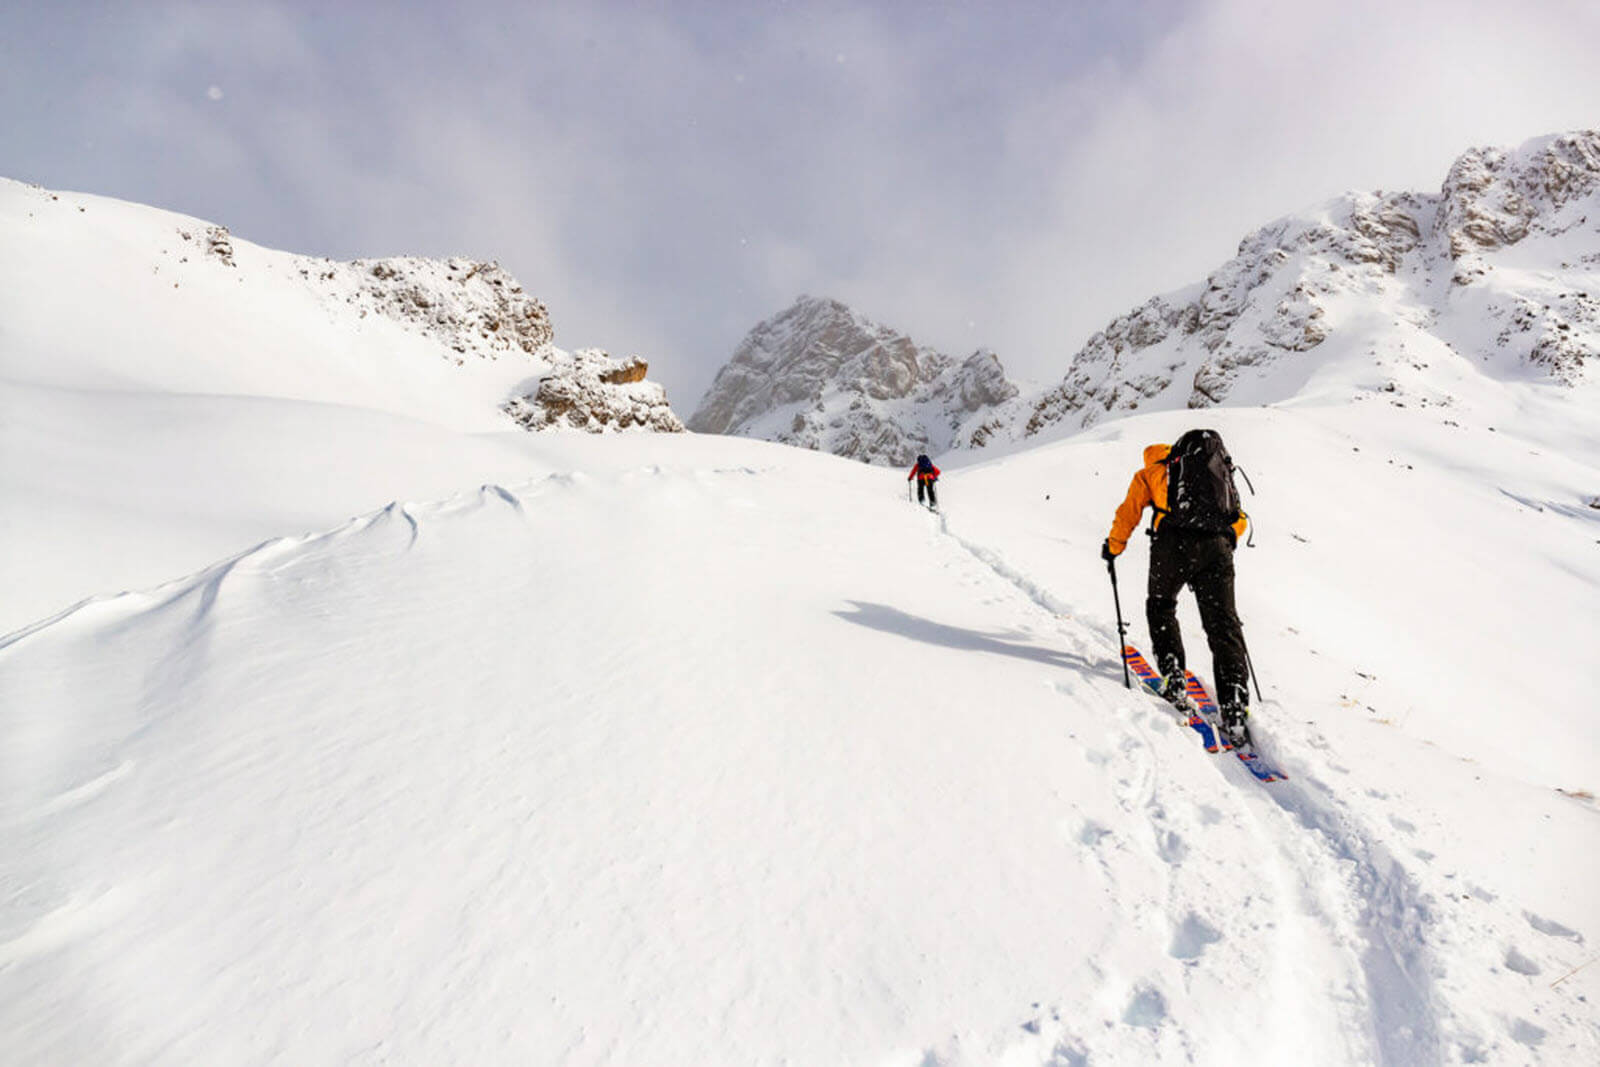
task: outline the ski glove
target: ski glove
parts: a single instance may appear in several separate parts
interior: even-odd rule
[[[1116,553],[1112,551],[1109,539],[1108,537],[1103,543],[1101,551],[1101,558],[1109,563],[1115,560]]]

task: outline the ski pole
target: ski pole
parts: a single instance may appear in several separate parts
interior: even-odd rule
[[[1120,598],[1118,590],[1114,559],[1108,559],[1107,564],[1113,591],[1119,639],[1118,656],[1122,660],[1124,676],[1125,687],[1131,689],[1131,681],[1126,657],[1123,652],[1126,642],[1125,638],[1127,626],[1123,620],[1120,609]]]
[[[1241,625],[1240,636],[1241,645],[1244,650],[1247,667],[1251,679],[1255,686],[1259,702],[1265,703],[1258,677],[1253,666],[1253,661],[1250,656],[1243,634],[1242,626]]]

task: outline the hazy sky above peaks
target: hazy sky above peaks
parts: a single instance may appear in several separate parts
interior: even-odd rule
[[[336,259],[401,254],[497,259],[549,305],[560,345],[644,355],[685,417],[748,328],[804,293],[841,298],[866,315],[958,356],[988,345],[1014,373],[1052,382],[1091,333],[1149,296],[1202,279],[1262,223],[1351,189],[1435,191],[1460,151],[1600,124],[1600,4],[1590,0],[1354,0],[1314,4],[1280,0],[914,2],[256,3],[59,3],[0,4],[0,176],[152,204],[224,224],[247,241]]]

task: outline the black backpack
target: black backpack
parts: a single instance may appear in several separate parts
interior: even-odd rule
[[[934,469],[931,461],[926,454],[922,454],[917,457],[917,469],[919,473],[931,473]]]
[[[1234,464],[1218,433],[1212,430],[1199,429],[1186,432],[1174,443],[1165,462],[1167,470],[1167,508],[1161,526],[1203,532],[1226,532],[1241,518],[1240,497],[1234,481]]]

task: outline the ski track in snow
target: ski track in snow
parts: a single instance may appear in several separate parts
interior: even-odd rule
[[[1133,766],[1120,780],[1117,804],[1130,815],[1143,811],[1150,834],[1144,844],[1172,867],[1163,905],[1173,929],[1173,957],[1198,961],[1210,946],[1235,935],[1246,916],[1203,916],[1181,904],[1206,900],[1205,886],[1194,887],[1182,868],[1191,840],[1217,840],[1191,821],[1174,818],[1173,811],[1217,812],[1207,804],[1224,804],[1230,829],[1252,836],[1269,862],[1267,900],[1260,910],[1272,914],[1272,957],[1257,964],[1281,974],[1309,950],[1345,961],[1347,978],[1329,983],[1329,993],[1346,1045],[1330,1062],[1426,1063],[1439,1061],[1442,1052],[1427,949],[1431,913],[1418,886],[1402,866],[1325,787],[1293,780],[1264,786],[1228,755],[1209,756],[1165,715],[1135,706],[1115,757]],[[947,512],[937,515],[939,532],[1061,624],[1090,631],[1098,646],[1116,643],[1115,628],[1075,619],[1072,606],[1005,561],[1000,551],[965,538],[952,529]],[[1198,762],[1214,761],[1232,790],[1203,795],[1172,785],[1177,795],[1166,799],[1157,784],[1154,749],[1171,749],[1174,728],[1193,751],[1183,755]],[[1124,1022],[1155,1028],[1165,1013],[1159,991],[1147,986],[1133,993]],[[1292,1017],[1307,1008],[1296,978],[1278,990],[1287,1002],[1263,1006],[1262,1010]],[[1090,825],[1084,842],[1096,854],[1107,831]],[[1089,642],[1079,637],[1073,651],[1082,656]],[[1061,1049],[1088,1047],[1064,1039]]]

